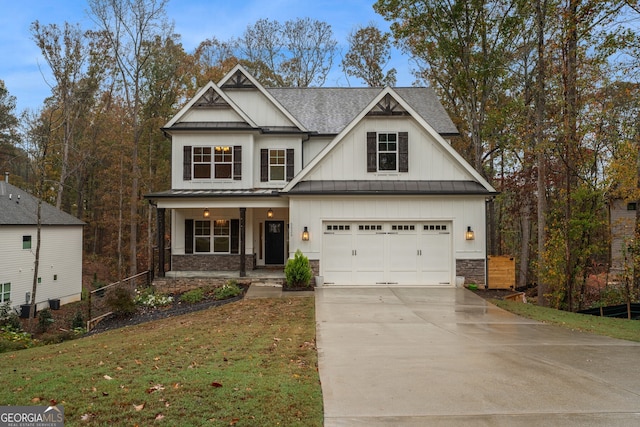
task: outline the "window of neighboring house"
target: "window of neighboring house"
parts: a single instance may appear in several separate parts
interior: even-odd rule
[[[197,253],[209,253],[211,250],[211,221],[194,221],[194,229],[195,251]]]
[[[229,220],[220,220],[215,220],[214,225],[213,240],[214,238],[213,249],[214,253],[230,253],[230,233],[231,229]]]
[[[631,211],[635,211],[637,208],[637,203],[633,202],[631,202],[627,204],[627,210]]]
[[[0,302],[2,303],[10,301],[11,285],[11,283],[0,283]]]
[[[382,172],[386,173],[401,172],[408,172],[408,132],[367,132],[366,144],[367,152],[367,172]]]
[[[377,146],[378,158],[378,171],[397,171],[397,156],[398,154],[397,133],[378,133],[378,142]]]
[[[269,181],[285,181],[286,154],[285,149],[270,149],[269,152]]]
[[[27,236],[23,236],[23,240],[22,238],[23,244],[23,249],[31,249],[32,247],[32,236],[28,235]]]

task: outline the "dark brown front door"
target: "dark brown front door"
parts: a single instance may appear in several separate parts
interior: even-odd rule
[[[280,265],[284,264],[284,221],[265,221],[265,264],[276,265]]]

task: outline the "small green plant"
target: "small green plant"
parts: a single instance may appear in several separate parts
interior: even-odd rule
[[[303,255],[301,251],[297,250],[293,259],[289,259],[285,267],[286,287],[290,288],[301,287],[308,287],[313,274],[307,257]]]
[[[199,288],[197,288],[186,292],[180,296],[180,301],[183,302],[192,304],[195,303],[202,301],[204,297],[204,293],[203,289]]]
[[[10,351],[20,350],[33,347],[39,344],[39,341],[32,339],[31,335],[25,332],[14,330],[9,326],[0,327],[0,353]]]
[[[134,313],[138,310],[131,292],[124,288],[118,288],[108,293],[106,304],[116,316],[126,316]]]
[[[216,300],[222,300],[232,298],[241,294],[243,290],[240,288],[235,280],[230,280],[222,286],[214,290],[214,296]]]
[[[46,308],[38,312],[38,324],[40,329],[42,333],[46,332],[49,327],[54,321],[54,319],[49,308]]]

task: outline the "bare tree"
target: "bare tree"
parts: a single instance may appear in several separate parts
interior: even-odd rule
[[[141,121],[143,101],[144,70],[151,53],[144,46],[157,35],[172,33],[172,29],[166,18],[165,6],[169,0],[88,0],[92,16],[98,26],[105,31],[115,62],[117,77],[121,85],[121,91],[127,107],[133,144],[131,156],[132,180],[130,191],[130,200],[129,273],[134,276],[137,272],[137,250],[139,190],[140,169],[139,164],[139,145],[143,127]]]

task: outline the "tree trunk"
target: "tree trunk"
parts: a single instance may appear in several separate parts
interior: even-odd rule
[[[535,104],[535,128],[537,175],[537,237],[538,265],[537,270],[538,292],[538,304],[542,306],[548,306],[547,294],[548,288],[545,281],[544,268],[544,256],[546,245],[546,214],[547,210],[546,191],[546,172],[545,139],[544,133],[545,129],[545,116],[546,104],[545,99],[546,73],[545,44],[546,0],[536,0],[536,9],[537,45],[538,62]]]

